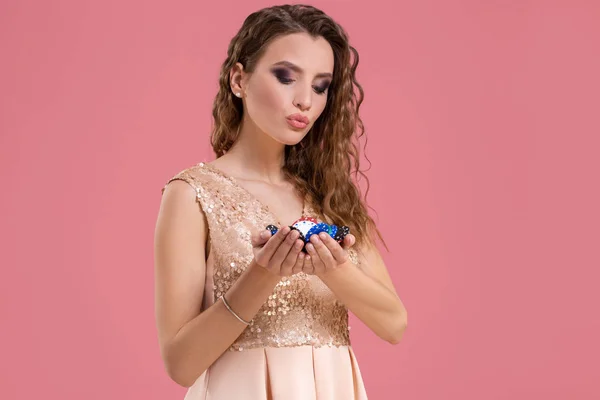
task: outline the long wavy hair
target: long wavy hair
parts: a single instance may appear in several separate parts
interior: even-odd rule
[[[367,210],[368,179],[360,167],[359,139],[365,134],[363,122],[359,116],[359,109],[365,95],[355,76],[359,58],[357,50],[349,44],[348,36],[342,27],[322,11],[312,6],[296,4],[268,7],[250,14],[228,46],[227,57],[221,66],[218,92],[214,101],[212,113],[214,119],[211,134],[211,144],[218,159],[236,143],[243,115],[243,101],[232,94],[229,74],[236,62],[240,62],[246,72],[252,73],[257,63],[271,41],[280,36],[296,33],[306,33],[314,37],[322,37],[332,46],[334,57],[334,69],[325,108],[308,133],[299,144],[285,147],[284,174],[292,181],[301,193],[307,196],[311,206],[326,222],[349,227],[356,238],[356,245],[375,241],[375,233],[385,245],[381,234]],[[367,189],[363,200],[357,185],[352,178],[353,174],[356,181],[361,177],[367,181]]]

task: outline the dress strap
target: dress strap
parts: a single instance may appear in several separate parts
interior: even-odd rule
[[[164,192],[169,183],[176,180],[181,180],[187,183],[196,191],[196,197],[198,202],[200,199],[200,195],[202,188],[202,186],[199,180],[195,175],[191,173],[190,169],[187,169],[180,172],[169,179],[161,189],[161,194],[164,194]]]
[[[236,200],[230,198],[227,182],[217,178],[206,169],[204,167],[204,163],[200,163],[183,170],[169,179],[163,187],[161,193],[163,193],[169,183],[178,180],[182,180],[192,187],[196,193],[196,201],[206,216],[209,224],[209,229],[213,228],[213,233],[220,230],[224,224],[235,223],[235,218],[231,218],[231,214],[235,206]]]

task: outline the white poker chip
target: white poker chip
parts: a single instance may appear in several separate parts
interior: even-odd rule
[[[305,236],[312,227],[316,225],[314,222],[306,220],[295,222],[293,226],[297,229]]]

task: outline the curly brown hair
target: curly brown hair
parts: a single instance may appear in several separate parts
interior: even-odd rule
[[[348,35],[340,25],[322,11],[312,6],[297,4],[264,8],[249,15],[228,46],[227,57],[221,66],[218,92],[214,101],[212,114],[214,119],[211,134],[211,144],[217,158],[223,156],[233,145],[237,139],[243,114],[243,101],[234,96],[230,88],[230,71],[238,61],[247,73],[251,73],[270,42],[280,36],[296,33],[307,33],[314,38],[323,37],[333,49],[334,59],[333,79],[329,87],[326,108],[300,143],[285,148],[285,163],[283,169],[287,178],[291,180],[302,194],[307,195],[311,206],[318,212],[325,222],[349,226],[356,239],[356,244],[360,245],[368,241],[374,244],[375,232],[385,246],[381,233],[367,212],[366,199],[369,189],[369,180],[360,168],[359,139],[365,134],[363,122],[359,116],[359,109],[365,95],[355,76],[359,58],[357,50],[349,44]],[[363,201],[358,187],[352,179],[352,174],[358,181],[358,174],[367,181],[367,188]]]

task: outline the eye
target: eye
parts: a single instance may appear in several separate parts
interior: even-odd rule
[[[325,85],[313,87],[313,88],[317,94],[324,94],[327,90],[329,86],[329,84],[325,84]]]
[[[279,69],[281,70],[276,70],[273,72],[276,77],[280,83],[285,84],[289,84],[293,82],[294,81],[286,70],[283,70]]]

